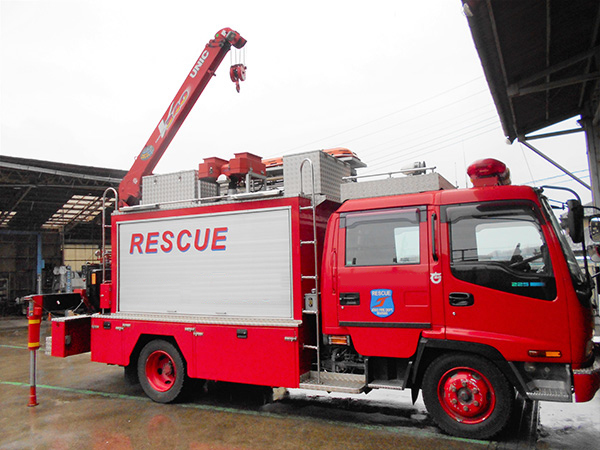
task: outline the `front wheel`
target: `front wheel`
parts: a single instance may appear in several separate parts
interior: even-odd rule
[[[169,403],[178,399],[182,393],[186,377],[184,360],[180,353],[174,345],[164,340],[153,340],[144,347],[141,352],[138,361],[138,377],[141,385],[147,396],[156,402],[163,403]]]
[[[428,411],[440,428],[452,435],[477,439],[487,439],[500,432],[508,423],[514,397],[514,390],[497,367],[488,360],[474,355],[464,354],[447,354],[433,361],[427,369],[422,383],[423,398]]]

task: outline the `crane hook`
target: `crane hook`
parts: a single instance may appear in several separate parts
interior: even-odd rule
[[[246,77],[246,66],[243,64],[236,64],[231,66],[230,71],[230,77],[232,81],[236,83],[236,89],[239,94],[240,91],[240,81],[245,81]]]

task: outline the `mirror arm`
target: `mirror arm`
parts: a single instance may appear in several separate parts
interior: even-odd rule
[[[556,186],[544,185],[540,187],[542,190],[547,189],[551,189],[562,190],[567,191],[574,195],[577,200],[581,203],[581,199],[577,192],[569,188],[560,186]]]
[[[569,188],[560,186],[555,186],[545,185],[540,187],[542,190],[547,189],[553,189],[567,191],[574,195],[577,200],[583,209],[584,208],[581,204],[581,199],[577,192]],[[584,236],[581,243],[582,245],[582,251],[584,259],[584,263],[585,271],[588,277],[590,277],[587,258],[588,258],[587,249],[585,243],[585,236]]]

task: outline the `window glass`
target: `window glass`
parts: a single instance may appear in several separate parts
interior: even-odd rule
[[[571,277],[577,296],[583,307],[587,309],[591,308],[592,291],[586,275],[585,276],[578,262],[568,241],[564,231],[561,227],[556,217],[552,211],[547,199],[542,196],[540,198],[544,211],[550,222],[558,238],[565,258],[568,266]]]
[[[451,243],[451,268],[454,276],[465,281],[503,291],[535,298],[550,300],[556,297],[556,286],[547,249],[538,217],[533,206],[528,204],[518,205],[495,202],[482,204],[453,206],[446,209],[450,229]]]
[[[547,215],[552,225],[561,245],[563,252],[568,264],[569,270],[573,279],[577,285],[581,285],[586,282],[586,278],[579,265],[568,241],[564,231],[559,224],[557,219],[551,209],[546,198],[542,196],[541,200]]]
[[[415,208],[409,209],[400,209],[372,212],[351,213],[344,216],[346,232],[346,255],[345,262],[346,266],[394,265],[399,264],[418,264],[420,260],[419,249],[419,210]]]

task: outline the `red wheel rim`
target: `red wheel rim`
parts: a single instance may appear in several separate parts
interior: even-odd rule
[[[157,350],[149,355],[146,361],[146,370],[145,368],[146,377],[150,385],[157,391],[164,392],[169,390],[174,385],[177,375],[174,362],[169,354],[161,350]]]
[[[441,406],[448,415],[458,422],[468,424],[475,424],[480,423],[489,418],[494,410],[496,402],[496,396],[493,387],[487,378],[479,372],[471,368],[462,367],[449,370],[442,376],[438,385],[438,396]]]

